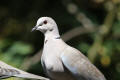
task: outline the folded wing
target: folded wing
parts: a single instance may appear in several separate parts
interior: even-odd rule
[[[67,47],[63,52],[61,56],[62,61],[66,68],[75,76],[77,80],[106,80],[103,74],[89,61],[81,52],[76,49],[71,47]]]

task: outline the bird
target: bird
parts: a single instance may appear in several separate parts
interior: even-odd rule
[[[33,79],[37,80],[35,79],[44,80],[50,80],[48,78],[44,78],[44,77],[32,74],[21,70],[11,66],[7,64],[2,61],[0,61],[0,80],[3,79],[5,79],[11,77],[17,77],[22,78]]]
[[[87,57],[82,54],[82,52],[81,52],[75,48],[70,46],[64,42],[60,36],[59,32],[58,27],[54,19],[50,17],[40,17],[37,21],[36,26],[32,28],[32,32],[33,31],[37,30],[43,33],[45,37],[44,39],[44,43],[43,50],[41,58],[41,63],[44,71],[48,77],[52,80],[106,80],[105,76],[91,63]]]

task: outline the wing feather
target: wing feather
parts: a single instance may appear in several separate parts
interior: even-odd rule
[[[79,80],[83,79],[81,80],[106,80],[103,74],[89,61],[87,57],[84,56],[81,52],[76,49],[71,47],[67,47],[63,52],[61,56],[62,61],[66,68],[71,72],[72,72],[73,75],[76,76],[77,79]]]
[[[37,79],[46,80],[50,80],[47,78],[43,78],[45,77],[35,75],[30,73],[28,73],[19,69],[13,67],[1,61],[0,62],[0,79],[4,78],[13,77],[11,76],[16,77],[26,78],[33,79]]]

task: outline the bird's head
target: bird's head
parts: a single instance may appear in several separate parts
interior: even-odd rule
[[[56,31],[57,27],[57,25],[53,19],[49,17],[43,17],[39,18],[36,25],[32,30],[32,31],[37,30],[38,30],[45,34],[47,31],[47,33],[51,32]]]

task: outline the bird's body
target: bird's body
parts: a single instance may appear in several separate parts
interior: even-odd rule
[[[32,29],[35,30],[40,30],[43,34],[44,32],[45,37],[44,46],[41,61],[43,68],[47,75],[53,80],[106,80],[103,74],[89,61],[87,57],[86,57],[78,50],[66,44],[60,37],[58,30],[57,25],[53,19],[48,17],[43,17],[39,19],[35,28]]]
[[[42,57],[42,65],[43,65],[48,76],[52,78],[54,80],[103,80],[104,76],[99,72],[95,66],[91,64],[87,58],[80,52],[76,49],[71,47],[65,43],[62,39],[58,39],[53,37],[53,38],[50,37],[45,40],[43,52]],[[52,55],[55,53],[57,55]],[[76,72],[74,73],[72,75],[72,72]],[[68,70],[71,69],[71,71]],[[92,77],[93,75],[94,77],[94,78]],[[47,43],[46,41],[47,39]]]
[[[47,74],[49,76],[53,79],[58,80],[73,80],[72,74],[66,69],[65,68],[63,64],[60,59],[61,54],[62,53],[65,48],[61,46],[63,45],[61,44],[64,44],[62,40],[54,38],[56,39],[50,39],[48,37],[47,42],[44,43],[44,48],[41,60],[42,64],[42,66],[45,66],[43,67]],[[56,53],[58,55],[53,55],[52,53]],[[53,43],[52,45],[48,45],[52,43]],[[59,45],[60,46],[57,45],[58,43]],[[61,53],[59,52],[61,51]],[[53,47],[54,46],[56,47]],[[53,78],[54,77],[56,78]]]
[[[47,80],[49,80],[49,79],[39,76],[26,72],[11,66],[1,61],[0,62],[0,80],[5,78],[14,77],[24,78],[33,79]]]

